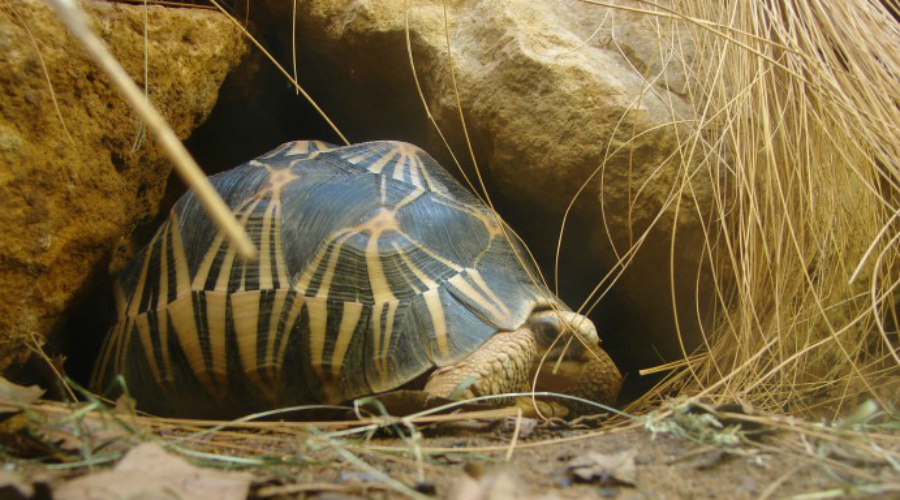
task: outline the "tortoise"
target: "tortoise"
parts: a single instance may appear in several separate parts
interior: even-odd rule
[[[598,332],[589,319],[573,312],[541,284],[524,248],[494,212],[469,192],[424,151],[408,143],[381,141],[338,147],[321,141],[294,141],[210,179],[259,249],[257,262],[244,262],[190,192],[181,198],[149,244],[128,263],[114,285],[118,320],[106,337],[90,383],[97,391],[109,387],[117,375],[123,375],[140,408],[155,414],[202,417],[229,417],[277,407],[317,403],[336,403],[407,387],[455,399],[528,390],[539,366],[544,367],[537,388],[578,395],[598,402],[613,403],[622,382],[616,366],[599,346]]]

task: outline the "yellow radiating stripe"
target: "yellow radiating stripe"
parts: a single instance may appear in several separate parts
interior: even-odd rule
[[[438,347],[441,356],[444,360],[449,354],[449,348],[447,332],[447,324],[443,305],[440,300],[440,294],[438,289],[431,289],[421,294],[424,300],[432,320],[432,328]]]
[[[484,280],[479,271],[473,269],[469,269],[468,274],[479,287],[484,292],[494,301],[503,312],[505,316],[511,313],[510,311],[506,306],[502,300],[497,296]]]
[[[392,178],[400,181],[404,181],[404,175],[406,168],[404,165],[406,157],[406,155],[401,154],[400,156],[394,164]]]
[[[263,217],[263,225],[260,239],[258,267],[259,271],[259,289],[269,289],[273,288],[273,281],[271,255],[271,244],[270,240],[272,231],[273,215],[277,203],[269,203]]]
[[[330,362],[331,372],[332,376],[336,378],[339,377],[345,357],[354,333],[357,327],[363,308],[363,304],[356,302],[344,302],[341,322],[339,327],[338,334]]]
[[[409,157],[409,165],[410,177],[411,183],[417,186],[421,187],[425,187],[422,182],[420,171],[422,167],[421,161],[419,160],[418,155],[413,155]]]
[[[424,284],[427,289],[433,289],[438,287],[437,283],[426,275],[424,271],[423,271],[411,261],[405,252],[394,242],[392,242],[393,245],[398,254],[404,262],[408,269]]]
[[[298,294],[305,295],[317,270],[320,268],[321,262],[328,253],[331,246],[334,241],[350,231],[346,230],[336,232],[328,241],[326,241],[319,250],[311,263],[304,267],[300,278],[298,279],[293,288]]]
[[[394,207],[393,211],[396,212],[405,206],[418,198],[426,192],[422,188],[416,187],[412,192],[405,197]]]
[[[342,247],[350,237],[357,233],[351,232],[333,241],[334,241],[327,267],[324,273],[319,287],[316,294],[316,297],[321,298],[327,298],[329,294],[332,281],[334,276],[341,252]]]
[[[122,366],[124,359],[127,355],[127,344],[130,339],[131,333],[134,327],[134,320],[132,316],[128,316],[121,325],[122,326],[117,325],[117,330],[116,334],[117,340],[113,346],[115,350],[113,357],[113,370],[116,375],[123,373]]]
[[[167,251],[168,237],[170,226],[168,225],[161,230],[162,236],[160,251],[159,282],[159,291],[156,310],[164,309],[168,299],[168,253]]]
[[[172,242],[173,254],[175,260],[176,288],[176,297],[179,297],[190,292],[190,283],[189,270],[185,253],[181,238],[177,215],[173,212],[171,219]]]
[[[277,366],[283,366],[284,358],[287,346],[289,342],[293,329],[295,323],[300,313],[305,301],[303,296],[299,295],[295,295],[285,326],[279,349],[277,360]]]
[[[279,323],[283,312],[288,291],[287,289],[277,289],[274,293],[272,312],[270,319],[268,331],[266,351],[264,361],[264,365],[268,372],[271,380],[275,380],[280,367],[280,362],[274,358],[274,349],[276,337],[279,334],[278,329]]]
[[[168,304],[164,309],[159,309],[157,318],[158,322],[158,335],[161,349],[162,359],[162,368],[164,372],[162,380],[168,381],[172,381],[172,371],[170,363],[170,358],[168,342]]]
[[[276,270],[279,281],[279,286],[285,288],[289,285],[289,280],[286,266],[284,260],[284,249],[282,241],[282,224],[281,220],[282,208],[281,203],[277,204],[274,223],[275,256],[276,262]]]
[[[329,145],[329,144],[322,141],[314,140],[316,141],[310,141],[315,144],[316,148],[321,152],[325,152],[334,150],[335,148]]]
[[[388,302],[396,299],[392,292],[385,274],[378,249],[378,242],[381,232],[372,232],[367,243],[366,252],[367,269],[374,302]]]
[[[395,150],[392,151],[384,155],[377,161],[371,164],[366,166],[366,169],[371,172],[376,174],[380,174],[383,170],[392,160],[399,153]]]
[[[211,267],[221,246],[225,242],[225,237],[223,233],[219,232],[205,255],[194,277],[192,284],[191,289],[196,291],[200,291],[204,289]],[[221,276],[221,269],[220,271],[220,278]]]
[[[424,162],[416,155],[416,159],[421,173],[424,180],[424,184],[423,186],[434,192],[443,193],[447,192],[443,185],[441,185],[433,181],[428,170],[425,166]]]
[[[433,259],[438,261],[458,273],[462,272],[463,268],[451,261],[433,252],[428,248],[405,233],[402,233],[414,246]]]
[[[310,360],[311,365],[317,376],[324,381],[324,377],[323,363],[325,338],[327,333],[327,323],[328,315],[326,299],[317,297],[306,299],[307,312],[309,317]]]
[[[383,368],[383,377],[386,377],[389,372],[388,369],[388,362],[390,358],[390,349],[396,316],[396,312],[399,304],[399,301],[394,300],[387,303],[388,307],[385,323],[384,337],[382,343],[381,361]]]
[[[218,395],[215,385],[210,377],[204,363],[204,358],[198,332],[198,326],[195,319],[193,304],[193,294],[187,294],[179,297],[169,305],[168,311],[171,316],[177,338],[192,370],[210,394]]]
[[[233,246],[229,246],[224,257],[220,267],[219,266],[218,275],[213,290],[220,292],[227,292],[229,283],[231,279],[232,270],[236,254],[236,250]]]
[[[226,337],[226,318],[228,293],[222,292],[209,291],[205,293],[209,345],[211,362],[210,370],[220,387],[225,387],[227,380]]]
[[[457,201],[451,198],[438,195],[434,197],[435,202],[440,204],[467,214],[479,220],[485,227],[491,238],[498,236],[502,233],[502,221],[496,213],[492,211],[486,210],[479,211],[474,207]],[[512,238],[518,238],[513,233]]]
[[[191,285],[187,260],[182,242],[177,214],[173,212],[170,219],[171,229],[171,237],[176,279],[176,300],[181,297],[185,296],[190,297],[190,289]],[[161,315],[160,322],[160,339],[162,351],[162,360],[163,366],[167,374],[171,375],[173,372],[168,340],[168,322],[167,320],[170,316],[171,305],[167,305],[165,314]]]
[[[139,337],[145,353],[145,357],[149,363],[153,376],[158,385],[161,383],[161,377],[158,365],[156,360],[151,338],[151,331],[149,323],[148,313],[139,314],[134,320],[139,333]]]
[[[133,290],[134,291],[128,302],[128,309],[127,316],[135,317],[138,313],[147,284],[147,275],[154,247],[159,236],[160,232],[158,232],[148,246],[146,252],[142,265],[138,281]]]
[[[482,295],[466,281],[463,275],[459,274],[448,280],[449,283],[462,293],[468,297],[474,302],[482,307],[496,318],[505,318],[504,314],[486,298]]]
[[[295,141],[291,143],[290,142],[288,147],[285,152],[285,156],[293,156],[305,154],[309,153],[311,149],[310,146],[312,143],[312,141]]]
[[[259,291],[244,291],[231,293],[232,316],[239,353],[243,370],[249,377],[257,372],[257,351],[260,293]]]
[[[274,157],[291,147],[293,143],[286,143],[281,145],[274,150],[260,157],[260,158],[265,159],[269,159]],[[256,160],[251,160],[249,164],[259,163],[263,164],[260,166],[267,166],[265,163],[259,162]]]
[[[373,340],[373,351],[376,357],[373,361],[379,373],[379,377],[381,374],[381,367],[377,356],[381,353],[382,337],[382,330],[381,326],[382,322],[382,313],[385,303],[383,302],[376,302],[373,304],[372,315],[370,321],[372,322]]]
[[[348,162],[353,164],[357,164],[361,162],[371,155],[369,153],[364,151],[365,152],[352,156],[341,155],[341,158]]]
[[[177,229],[177,225],[170,223],[164,230],[162,237],[161,247],[159,295],[156,310],[158,314],[158,333],[160,345],[162,353],[163,369],[167,375],[172,372],[169,364],[168,341],[167,307],[169,286],[168,272],[169,266],[167,249],[169,232]],[[157,379],[162,382],[162,375]]]
[[[216,256],[225,240],[224,234],[219,231],[209,249],[205,254],[192,283],[192,289],[197,291],[204,290],[207,279]],[[242,227],[246,227],[246,222],[259,200],[253,198],[249,198],[240,204],[233,212],[237,214],[241,212],[247,205],[252,203],[252,205],[243,215],[240,220]],[[221,269],[220,267],[219,275],[220,281],[223,272],[227,269],[226,275],[230,275],[231,261],[233,261],[235,249],[229,244],[227,253]],[[218,290],[219,284],[217,279],[216,289]]]
[[[114,298],[117,315],[119,321],[125,320],[126,314],[126,306],[127,300],[126,300],[124,291],[121,286],[121,284],[117,279],[114,285]]]
[[[487,214],[484,212],[478,210],[470,205],[459,202],[456,200],[440,193],[434,197],[435,202],[448,207],[468,214],[482,221],[486,220]]]
[[[437,282],[427,276],[428,275],[417,266],[407,257],[405,253],[401,252],[399,247],[395,246],[401,259],[406,266],[422,283],[429,291],[433,288],[437,288],[438,286]]]
[[[233,245],[229,244],[219,272],[215,287],[214,289],[218,291],[227,291],[230,281],[236,255],[236,249]],[[240,221],[242,227],[246,228],[249,219],[261,200],[256,200],[248,206],[241,216]],[[244,262],[241,268],[240,286],[236,290],[245,290],[245,285],[246,275],[248,267],[255,264]]]
[[[114,368],[116,373],[122,373],[121,367],[127,356],[127,346],[130,338],[133,319],[137,316],[147,284],[147,276],[153,249],[162,231],[158,231],[154,236],[147,248],[138,281],[131,296],[128,301],[128,305],[125,324],[120,336],[115,357]]]

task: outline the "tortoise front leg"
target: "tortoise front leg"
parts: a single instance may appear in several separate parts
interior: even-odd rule
[[[455,364],[440,368],[431,374],[423,391],[432,395],[455,400],[467,399],[480,396],[530,391],[537,371],[537,384],[534,390],[567,394],[609,405],[613,404],[621,386],[621,377],[615,365],[605,352],[598,347],[585,349],[581,356],[561,361],[547,360],[540,366],[539,348],[533,331],[524,327],[516,331],[498,333],[490,339],[479,349]],[[599,408],[564,399],[539,401],[531,398],[520,398],[516,403],[529,417],[544,416],[563,416],[597,412]]]
[[[530,377],[538,352],[538,346],[532,331],[527,328],[521,328],[515,331],[499,333],[490,338],[477,350],[459,362],[438,369],[431,374],[424,389],[427,393],[441,397],[458,400],[493,394],[520,392],[527,389],[530,384]]]
[[[427,382],[424,391],[432,395],[455,400],[461,400],[481,396],[530,391],[537,362],[541,359],[538,355],[538,344],[532,331],[528,328],[522,328],[516,331],[499,333],[491,338],[479,349],[458,363],[441,368],[432,373]],[[513,398],[492,400],[493,403],[507,403],[521,408],[524,416],[531,418],[546,417],[564,417],[570,413],[569,407],[556,401],[537,400],[529,397]]]

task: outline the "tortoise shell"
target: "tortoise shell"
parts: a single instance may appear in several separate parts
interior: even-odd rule
[[[402,142],[374,142],[342,147],[315,141],[295,141],[210,179],[259,249],[258,262],[243,262],[191,193],[182,197],[148,246],[127,265],[114,287],[119,321],[109,332],[95,369],[92,385],[102,391],[120,373],[141,408],[155,413],[206,416],[238,414],[279,406],[343,401],[400,387],[436,366],[446,366],[467,356],[498,331],[511,331],[522,325],[537,306],[565,307],[540,283],[524,249],[502,225],[502,221],[422,150]]]

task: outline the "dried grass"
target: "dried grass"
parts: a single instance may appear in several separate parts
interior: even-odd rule
[[[896,0],[829,2],[817,0],[733,1],[676,0],[663,13],[683,18],[696,53],[685,63],[692,79],[691,98],[698,118],[682,143],[684,195],[712,186],[714,205],[699,208],[701,219],[708,222],[705,253],[716,283],[716,322],[704,335],[707,349],[685,362],[646,398],[656,398],[672,392],[708,396],[715,401],[748,400],[763,408],[809,415],[824,410],[836,414],[865,395],[876,398],[883,408],[894,409],[896,394],[892,389],[900,362],[897,350],[898,223],[900,172],[900,24],[891,16],[898,12]],[[679,47],[679,40],[664,40],[664,46]]]

